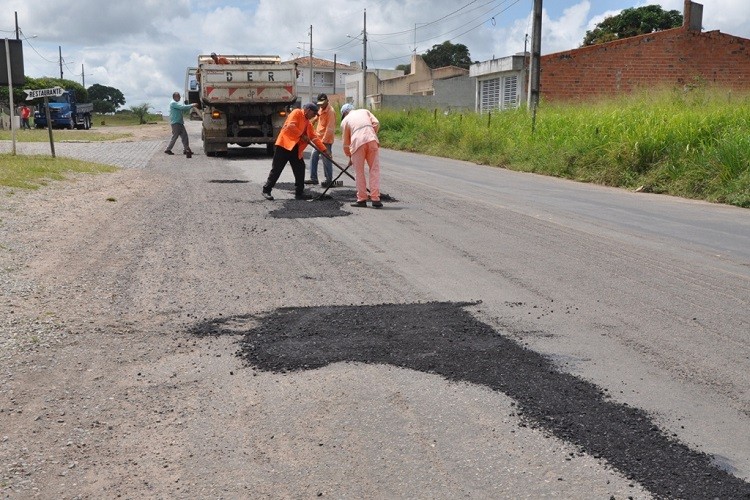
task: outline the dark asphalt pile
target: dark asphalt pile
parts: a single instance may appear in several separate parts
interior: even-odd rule
[[[290,219],[324,217],[335,217],[351,215],[352,212],[341,209],[356,200],[356,188],[330,188],[324,195],[323,188],[306,189],[305,193],[311,196],[312,200],[298,200],[294,199],[276,200],[267,203],[282,204],[277,208],[273,205],[274,209],[270,211],[269,215],[275,218],[285,218]],[[279,189],[289,191],[294,194],[294,183],[277,183],[273,190]],[[381,200],[384,204],[395,201],[391,196],[381,194]]]
[[[578,447],[582,452],[605,460],[630,480],[637,481],[656,496],[662,498],[750,498],[750,484],[715,466],[710,456],[693,450],[663,432],[643,410],[611,401],[599,387],[572,375],[559,372],[551,361],[477,320],[463,309],[471,303],[434,303],[363,306],[340,306],[279,309],[265,317],[234,317],[202,322],[194,327],[192,333],[199,336],[242,335],[237,354],[250,365],[261,370],[281,373],[319,368],[337,362],[387,364],[442,376],[449,380],[479,384],[504,393],[516,400],[523,424],[545,430]]]

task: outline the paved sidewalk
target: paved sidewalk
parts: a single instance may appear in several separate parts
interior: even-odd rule
[[[161,152],[166,144],[166,140],[154,140],[150,141],[122,142],[55,142],[55,153],[57,157],[67,157],[125,168],[145,168],[155,152]],[[18,155],[51,155],[49,142],[36,143],[24,142],[16,142],[16,151]],[[12,149],[12,141],[0,141],[0,153],[10,153]]]

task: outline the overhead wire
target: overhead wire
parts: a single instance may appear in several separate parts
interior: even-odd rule
[[[472,0],[464,5],[438,18],[428,22],[420,23],[420,29],[436,24],[451,18],[457,18],[492,4],[497,4],[501,5],[510,0],[491,0],[465,10],[475,3],[479,0]],[[399,35],[409,34],[415,32],[416,28],[390,33],[380,33],[368,31],[368,39],[372,39],[372,37],[380,37],[379,43],[397,46],[406,45],[403,43],[391,43],[382,41],[385,39],[392,38]],[[330,52],[344,48],[357,40],[354,36],[350,40],[336,47],[329,49],[318,49],[319,52]],[[427,40],[430,40],[444,35],[438,35]],[[488,9],[487,12],[489,12],[493,9]]]
[[[477,25],[457,35],[450,38],[449,40],[454,40],[482,26],[486,21],[486,19]],[[522,0],[515,0],[515,1],[503,9],[492,16],[491,19],[493,19],[508,10]],[[457,30],[454,29],[446,33],[447,34]]]
[[[470,5],[476,2],[478,0],[473,0],[465,5],[438,19],[425,23],[419,23],[425,25],[431,25],[446,19],[456,13],[466,8]],[[381,33],[383,34],[375,33],[370,34],[373,36],[388,36],[406,34],[410,33],[414,30],[409,29],[403,31],[391,33]],[[493,3],[499,0],[492,0],[486,3]]]
[[[476,22],[477,20],[482,19],[481,22],[458,34],[447,39],[446,41],[450,41],[455,40],[468,33],[481,27],[487,21],[493,20],[520,2],[522,0],[514,0],[509,4],[491,15],[489,14],[506,3],[511,0],[502,0],[499,5],[493,6],[493,8],[484,10],[481,14],[462,24],[452,29],[426,39],[420,41],[420,43],[428,41],[442,38],[464,27]],[[380,62],[406,58],[412,54],[405,55],[386,59],[369,59],[374,62]],[[495,3],[497,0],[487,2],[472,9],[468,12],[474,11]],[[376,43],[387,43],[369,39],[370,32],[367,38]],[[449,14],[440,19],[448,18],[451,14]],[[462,9],[458,9],[452,13],[453,14]],[[415,30],[410,30],[404,33],[412,32]],[[467,4],[465,7],[471,4]]]

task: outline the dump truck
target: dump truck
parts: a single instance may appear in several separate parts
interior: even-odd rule
[[[48,98],[50,115],[50,120],[53,127],[73,129],[73,128],[90,130],[92,123],[93,104],[77,102],[76,95],[74,90],[66,90],[59,96],[52,96]],[[43,104],[38,104],[34,113],[34,123],[36,128],[47,128],[47,120],[46,111]]]
[[[256,144],[265,145],[269,154],[272,154],[276,139],[290,109],[297,105],[297,68],[295,63],[282,63],[280,56],[250,55],[227,55],[230,64],[216,64],[209,55],[198,55],[198,67],[188,68],[185,82],[187,103],[200,103],[197,112],[202,119],[202,138],[204,151],[208,156],[226,155],[229,145],[235,144],[244,147]]]

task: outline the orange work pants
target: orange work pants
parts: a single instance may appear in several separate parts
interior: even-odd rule
[[[380,201],[380,174],[379,151],[379,145],[377,141],[370,141],[359,147],[351,156],[352,164],[355,171],[356,192],[357,202],[368,200],[367,187],[368,183],[370,188],[369,198],[373,201]],[[369,168],[369,183],[365,175],[365,161]]]

